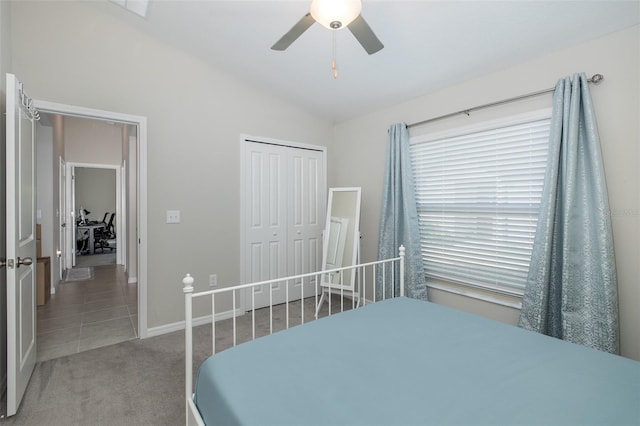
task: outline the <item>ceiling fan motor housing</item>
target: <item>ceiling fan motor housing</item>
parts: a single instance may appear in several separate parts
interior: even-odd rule
[[[273,50],[281,51],[285,50],[309,28],[313,23],[318,22],[328,29],[336,31],[343,28],[347,27],[353,35],[369,55],[373,54],[381,50],[384,46],[377,37],[360,13],[362,9],[362,5],[361,0],[312,0],[310,8],[310,12],[306,14],[286,33],[270,48]]]
[[[362,9],[362,5],[361,0],[313,0],[310,7],[310,13],[315,20],[327,28],[336,30],[348,25],[359,16]]]

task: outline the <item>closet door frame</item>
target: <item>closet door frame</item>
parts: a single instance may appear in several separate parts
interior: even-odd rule
[[[240,278],[242,283],[247,283],[252,281],[247,270],[249,261],[247,258],[247,236],[249,227],[247,209],[249,208],[246,193],[248,174],[250,165],[247,159],[248,143],[261,143],[269,145],[274,145],[284,149],[288,148],[297,150],[309,150],[320,152],[322,157],[321,173],[322,177],[322,181],[319,185],[316,202],[321,204],[319,209],[321,216],[326,215],[327,177],[327,148],[323,146],[306,144],[297,142],[279,140],[270,138],[253,136],[242,134],[240,137],[240,172],[241,176],[240,183],[241,187],[240,192]],[[240,309],[244,312],[251,309],[251,304],[250,293],[246,292],[242,292],[239,303],[235,308]],[[287,272],[285,276],[290,275],[291,266],[287,264],[286,268]],[[286,194],[289,190],[288,187],[281,188]],[[288,262],[290,257],[288,253],[284,255]],[[324,217],[319,217],[321,223],[324,224]],[[287,219],[287,226],[291,222]],[[287,202],[288,205],[292,204]]]

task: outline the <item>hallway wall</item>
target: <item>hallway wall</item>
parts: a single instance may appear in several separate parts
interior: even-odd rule
[[[56,216],[57,206],[53,204],[53,195],[58,189],[54,188],[53,169],[53,127],[43,126],[37,121],[35,130],[36,148],[36,177],[37,193],[36,203],[37,213],[36,222],[41,225],[41,245],[42,257],[50,257],[51,261],[50,265],[52,281],[51,282],[55,288],[57,281],[54,277],[58,274],[57,262],[55,262],[55,251],[53,237],[58,228]]]

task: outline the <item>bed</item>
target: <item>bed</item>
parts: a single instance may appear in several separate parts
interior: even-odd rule
[[[403,297],[403,255],[397,258],[353,267],[365,281],[363,289],[379,285],[396,287],[380,277],[400,276],[400,291],[392,297],[372,303],[376,298],[372,291],[361,308],[344,301],[345,294],[338,294],[341,312],[238,345],[207,358],[199,368],[194,392],[191,380],[191,302],[190,277],[184,279],[187,316],[186,404],[188,424],[224,425],[502,425],[511,424],[552,425],[640,425],[640,363],[427,302]],[[252,286],[248,284],[227,290],[236,293]],[[234,315],[234,344],[236,320]]]

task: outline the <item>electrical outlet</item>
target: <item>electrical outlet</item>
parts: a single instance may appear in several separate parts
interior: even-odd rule
[[[209,278],[209,284],[212,288],[217,286],[217,274],[211,274]]]
[[[180,223],[180,211],[178,210],[167,210],[166,213],[166,223],[169,224],[175,224]]]

